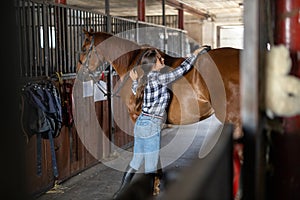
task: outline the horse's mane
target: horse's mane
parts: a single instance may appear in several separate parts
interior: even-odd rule
[[[118,75],[122,76],[132,69],[136,63],[136,59],[144,48],[145,48],[144,45],[140,45],[133,41],[119,37],[118,35],[113,35],[109,33],[103,32],[91,32],[90,30],[89,34],[93,35],[95,39],[95,44],[96,46],[100,44],[101,44],[100,48],[103,53],[107,59],[111,62],[118,74]],[[113,47],[115,48],[110,48]]]
[[[138,65],[144,52],[148,49],[153,49],[153,48],[157,49],[160,53],[165,59],[165,65],[173,67],[175,62],[179,62],[177,61],[183,59],[173,57],[158,49],[148,44],[139,44],[135,42],[128,39],[122,38],[119,36],[104,32],[94,32],[92,29],[89,31],[83,30],[87,39],[91,42],[94,38],[94,44],[98,49],[100,53],[107,61],[111,62],[114,68],[120,77],[124,77],[125,74],[133,68]]]

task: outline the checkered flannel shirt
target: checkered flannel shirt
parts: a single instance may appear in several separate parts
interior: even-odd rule
[[[186,72],[190,70],[197,56],[193,55],[183,61],[181,65],[169,72],[165,73],[161,73],[158,71],[151,71],[148,75],[148,82],[145,87],[144,94],[144,99],[142,107],[142,112],[157,116],[163,117],[170,98],[170,94],[168,93],[167,88],[168,84],[183,76]],[[132,90],[135,95],[138,86],[138,82],[136,79],[132,84]]]

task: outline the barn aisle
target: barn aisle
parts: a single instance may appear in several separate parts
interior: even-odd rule
[[[162,132],[161,151],[161,159],[164,175],[161,184],[161,193],[153,199],[170,199],[164,196],[164,192],[170,185],[176,187],[176,182],[181,181],[182,173],[185,173],[193,165],[198,165],[197,161],[201,161],[204,168],[202,169],[207,170],[207,167],[204,162],[214,148],[214,144],[221,140],[221,132],[223,125],[213,116],[196,124],[177,127],[167,128]],[[110,200],[114,192],[118,189],[123,172],[108,167],[101,163],[100,163],[92,167],[62,183],[56,186],[51,190],[37,198],[37,200],[80,200],[84,199],[95,200]],[[141,179],[142,174],[138,174],[133,178],[133,183],[138,183]],[[209,167],[210,169],[214,169],[214,167]],[[197,171],[195,175],[197,178]]]

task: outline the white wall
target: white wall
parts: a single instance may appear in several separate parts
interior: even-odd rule
[[[202,43],[204,44],[211,45],[213,49],[214,48],[223,47],[231,47],[243,49],[243,30],[244,32],[243,24],[239,23],[229,23],[223,22],[221,23],[209,21],[204,21],[202,28]]]
[[[187,32],[188,36],[196,43],[200,45],[209,45],[213,48],[224,47],[232,47],[236,48],[243,49],[243,35],[244,27],[242,23],[241,23],[239,19],[235,20],[225,21],[226,20],[220,21],[216,21],[206,20],[202,21],[194,17],[188,16],[187,18],[185,15],[185,21],[184,28]]]
[[[232,25],[230,26],[218,26],[217,29],[217,46],[220,47],[231,47],[236,48],[243,49],[243,37],[244,27],[240,25]]]

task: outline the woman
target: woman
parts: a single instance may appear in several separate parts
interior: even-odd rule
[[[181,77],[190,70],[199,52],[204,48],[199,48],[192,55],[182,62],[182,64],[170,72],[164,73],[160,73],[160,70],[165,67],[164,63],[164,59],[157,50],[151,49],[146,51],[141,60],[141,67],[143,71],[143,75],[138,79],[138,73],[134,70],[130,70],[130,76],[133,81],[132,86],[132,91],[135,96],[135,109],[137,110],[141,107],[142,111],[135,123],[134,132],[134,151],[133,157],[123,176],[122,182],[120,188],[114,195],[113,199],[117,199],[120,194],[128,185],[132,179],[135,173],[140,167],[144,160],[145,172],[146,176],[148,176],[150,181],[149,186],[153,192],[153,184],[159,158],[160,140],[161,128],[166,114],[165,110],[169,104],[170,95],[168,92],[167,85],[172,82]]]

